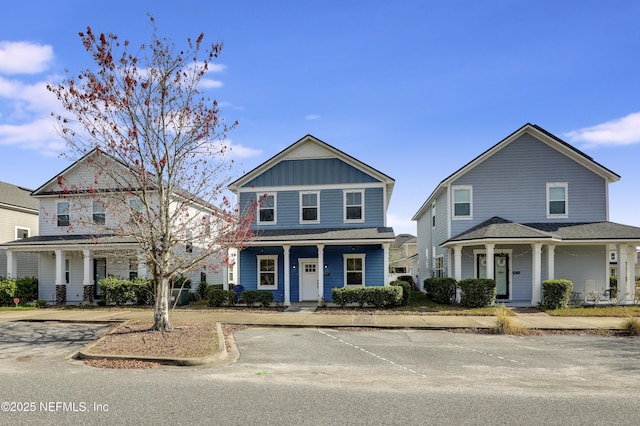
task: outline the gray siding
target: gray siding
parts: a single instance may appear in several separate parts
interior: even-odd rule
[[[244,185],[245,188],[256,186],[282,186],[305,185],[336,184],[367,183],[380,182],[371,176],[338,159],[333,158],[329,159],[320,159],[288,160],[282,161]]]
[[[555,252],[555,278],[560,279],[568,279],[572,281],[574,285],[574,291],[581,292],[584,298],[584,284],[585,280],[598,280],[598,285],[601,290],[607,288],[608,258],[608,249],[605,244],[601,246],[557,246]]]
[[[438,246],[447,240],[448,226],[447,196],[445,191],[436,196],[436,226],[432,227],[431,210],[431,202],[423,215],[417,219],[418,259],[418,282],[421,289],[425,280],[433,275],[434,256],[444,255],[445,267],[445,275],[448,275],[449,257],[447,249]],[[434,246],[436,247],[436,252],[432,251]],[[428,260],[426,255],[428,250]]]
[[[520,222],[530,222],[563,221],[568,222],[601,221],[606,220],[606,183],[604,179],[547,145],[528,135],[524,135],[490,157],[455,181],[451,185],[473,185],[473,220],[452,220],[452,237],[493,216],[499,216],[509,220]],[[565,219],[546,219],[546,182],[568,182],[568,207],[569,217]]]

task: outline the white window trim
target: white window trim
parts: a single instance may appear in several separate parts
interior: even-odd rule
[[[568,182],[553,182],[546,184],[546,217],[550,219],[553,218],[569,218],[569,207],[568,198],[569,200],[568,191]],[[550,214],[550,204],[549,193],[551,188],[557,188],[560,187],[564,188],[565,192],[565,212],[562,214]]]
[[[55,222],[57,227],[65,227],[65,228],[71,226],[71,219],[70,215],[71,207],[71,203],[68,201],[58,201],[60,202],[56,202],[56,213]],[[68,223],[66,226],[64,225],[59,225],[59,215],[60,217],[59,210],[59,205],[61,205],[62,204],[67,204],[67,211]]]
[[[452,220],[473,220],[473,186],[469,185],[456,185],[451,187],[451,212]],[[470,212],[468,216],[455,216],[455,190],[469,190],[470,206]]]
[[[343,219],[344,223],[361,223],[365,222],[365,189],[350,189],[348,190],[343,190]],[[361,193],[361,219],[347,219],[347,193]]]
[[[313,224],[320,223],[320,191],[304,191],[299,193],[299,224]],[[317,216],[316,220],[303,220],[303,195],[307,195],[309,194],[315,194],[317,201],[316,207],[317,211]]]
[[[354,288],[357,287],[366,287],[366,273],[365,275],[366,267],[365,260],[367,255],[363,253],[359,253],[357,254],[343,254],[343,279],[344,287]],[[362,259],[362,285],[347,285],[347,260],[350,259]]]
[[[18,235],[18,231],[21,230],[26,230],[28,234],[25,238],[29,238],[31,235],[31,231],[29,227],[20,226],[16,226],[15,229],[15,239],[21,239]]]
[[[277,224],[277,193],[273,192],[266,192],[264,193],[257,193],[256,198],[258,202],[257,209],[256,223],[262,225],[273,225]],[[273,200],[274,200],[273,204],[274,216],[273,214],[274,221],[260,221],[260,209],[261,211],[260,201],[264,196],[273,196]]]
[[[93,200],[92,205],[92,222],[95,224],[100,224],[96,219],[96,215],[100,214],[104,215],[104,223],[101,224],[102,225],[106,224],[107,215],[106,214],[106,203],[102,200]],[[102,211],[99,210],[101,209],[96,210],[97,205],[102,207]]]
[[[444,255],[439,255],[434,257],[434,277],[438,277],[438,271],[441,270],[442,272],[441,278],[442,277],[446,276],[445,272],[445,268]],[[438,269],[438,260],[442,260],[442,267]]]
[[[436,212],[437,214],[436,206],[436,202],[434,201],[431,206],[431,227],[434,228],[435,228],[436,224]]]
[[[278,288],[278,255],[257,255],[257,290],[274,290]],[[268,259],[274,260],[274,285],[260,285],[260,276],[261,272],[260,265],[260,261],[264,259],[265,260],[270,260]]]

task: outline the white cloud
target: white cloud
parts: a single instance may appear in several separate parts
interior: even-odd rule
[[[409,234],[416,235],[416,223],[412,221],[409,216],[405,217],[400,216],[392,213],[387,213],[387,226],[392,227],[396,235],[403,233],[407,233]]]
[[[226,142],[230,148],[230,156],[234,158],[246,158],[258,156],[262,153],[262,150],[246,147],[242,145],[238,144],[233,144],[231,140],[227,138]]]
[[[624,117],[612,120],[590,127],[580,129],[566,133],[565,135],[572,142],[584,142],[589,146],[617,146],[635,144],[640,143],[640,112],[635,112]]]
[[[317,114],[310,114],[306,116],[305,115],[305,120],[317,120],[321,118],[321,116]]]
[[[7,74],[36,74],[45,71],[48,67],[54,56],[52,46],[36,44],[21,41],[17,42],[5,41],[0,41],[0,72]]]
[[[199,87],[203,89],[214,88],[218,88],[223,86],[223,84],[221,81],[212,79],[202,78],[199,83]]]
[[[54,120],[47,116],[22,124],[0,124],[0,146],[18,146],[23,149],[36,150],[45,155],[52,156],[56,156],[65,149],[65,142],[57,133]]]

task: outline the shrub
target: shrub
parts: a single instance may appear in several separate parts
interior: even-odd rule
[[[15,280],[17,286],[14,298],[15,297],[20,298],[20,304],[23,305],[29,302],[35,301],[38,297],[38,279],[35,277],[23,277]]]
[[[0,282],[0,305],[13,305],[13,300],[16,294],[17,286],[16,279],[2,279]]]
[[[201,281],[198,287],[198,295],[199,293],[201,299],[205,299],[208,298],[208,289],[209,287],[206,281]]]
[[[450,304],[455,301],[456,293],[456,280],[449,277],[435,277],[424,280],[424,288],[427,299],[440,304]]]
[[[628,335],[631,336],[640,336],[640,320],[636,317],[630,317],[630,318],[626,320],[623,324],[623,328]]]
[[[527,330],[524,326],[517,323],[515,319],[511,317],[511,311],[504,304],[500,304],[496,309],[496,326],[492,329],[495,334],[500,334],[519,335],[526,334]]]
[[[409,303],[409,299],[411,294],[412,286],[410,282],[399,280],[394,281],[390,284],[393,286],[400,286],[402,289],[401,305],[406,307]]]
[[[241,295],[241,301],[250,307],[258,304],[262,307],[269,307],[272,302],[274,297],[272,291],[250,290],[244,290]]]
[[[112,302],[119,306],[133,300],[136,296],[131,281],[112,276],[99,280],[100,295],[105,299],[106,304],[110,304]]]
[[[573,284],[570,280],[562,279],[556,279],[554,280],[546,280],[542,282],[543,294],[543,308],[548,310],[555,309],[565,308],[568,306],[573,288]]]
[[[226,305],[228,302],[228,296],[227,292],[221,289],[209,288],[208,293],[208,306],[213,307],[220,307]],[[235,291],[233,296],[235,300]]]
[[[133,294],[133,299],[137,305],[150,305],[154,304],[155,299],[155,295],[153,283],[150,279],[140,278],[142,277],[137,277],[132,279],[130,283]]]
[[[609,289],[610,287],[610,297],[614,299],[618,297],[618,281],[617,276],[610,276]]]
[[[469,308],[474,308],[487,307],[494,303],[496,295],[496,284],[494,279],[465,279],[458,282],[458,286],[461,291],[461,298],[460,302],[462,306]]]
[[[395,285],[386,287],[379,286],[373,287],[341,288],[332,288],[332,296],[334,303],[341,307],[345,307],[347,304],[358,303],[361,308],[368,304],[375,307],[396,306],[402,302],[403,294],[403,290],[402,286]]]
[[[34,304],[36,308],[47,308],[49,305],[47,301],[43,299],[39,299],[35,300]]]

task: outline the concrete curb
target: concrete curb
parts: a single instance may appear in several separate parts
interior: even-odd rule
[[[91,349],[100,342],[101,338],[85,346],[86,347],[76,353],[72,358],[85,360],[96,359],[119,360],[132,360],[156,362],[167,365],[184,366],[199,366],[217,364],[227,360],[229,353],[226,348],[225,339],[220,322],[216,322],[216,326],[218,338],[218,352],[214,354],[202,357],[181,358],[179,357],[157,357],[147,356],[125,355],[120,355],[93,353]],[[231,345],[235,348],[235,342]]]

